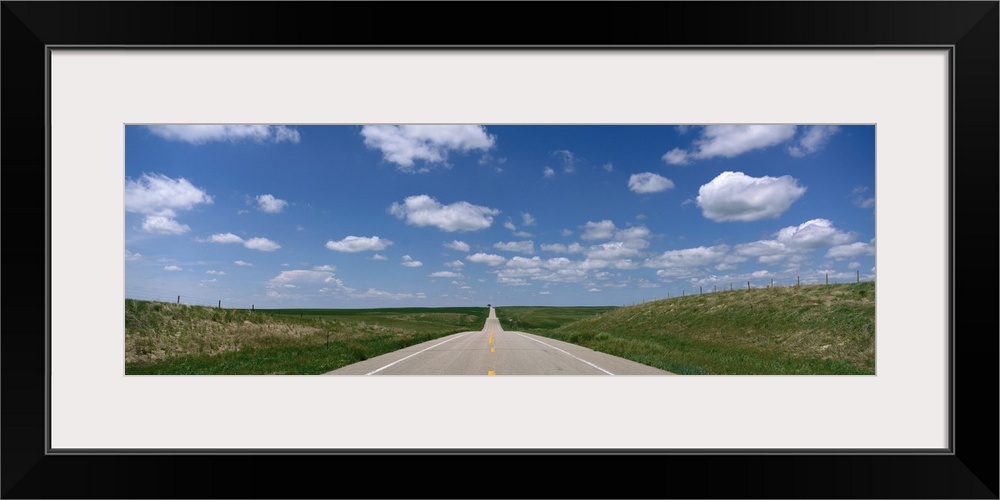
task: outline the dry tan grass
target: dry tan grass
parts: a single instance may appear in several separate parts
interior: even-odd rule
[[[261,348],[288,345],[314,345],[332,342],[361,339],[374,335],[403,336],[413,334],[411,330],[375,323],[359,318],[349,318],[342,321],[316,317],[299,318],[274,316],[257,312],[234,310],[219,310],[210,308],[163,303],[141,303],[137,301],[126,301],[125,342],[125,364],[157,362],[186,355],[215,355],[250,348]]]
[[[193,354],[215,355],[230,351],[237,351],[248,346],[257,346],[280,343],[290,340],[300,341],[308,337],[315,337],[318,341],[325,330],[313,326],[275,323],[270,318],[262,317],[258,323],[246,320],[234,322],[223,322],[206,319],[168,319],[159,328],[141,331],[130,331],[126,328],[125,354],[127,363],[160,361],[172,357]]]

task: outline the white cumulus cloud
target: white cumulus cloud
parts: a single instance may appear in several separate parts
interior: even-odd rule
[[[470,245],[462,241],[456,240],[452,240],[454,241],[444,243],[444,247],[448,248],[463,252],[470,252]]]
[[[647,240],[651,234],[650,230],[646,226],[642,225],[619,230],[614,233],[614,240],[625,242],[633,247],[638,248],[644,248],[649,245]]]
[[[389,259],[385,256],[377,253],[371,257],[373,261],[374,260],[379,261],[384,261]]]
[[[174,216],[174,210],[190,210],[196,205],[204,203],[212,203],[213,199],[203,190],[194,186],[187,180],[183,178],[175,179],[159,174],[143,174],[138,180],[127,179],[125,185],[125,211],[151,215],[161,215]]]
[[[176,235],[185,233],[191,230],[187,224],[182,224],[171,218],[164,216],[152,215],[146,217],[143,222],[141,227],[144,232],[159,234],[169,234]]]
[[[325,246],[330,250],[347,253],[354,253],[366,251],[376,251],[383,250],[394,243],[392,241],[375,236],[366,237],[350,235],[339,241],[328,241]]]
[[[813,250],[823,247],[844,245],[856,239],[856,234],[844,232],[835,228],[832,222],[826,219],[814,219],[795,226],[790,226],[779,230],[776,234],[776,240],[792,249],[800,250]]]
[[[558,150],[553,152],[553,155],[562,159],[563,163],[563,169],[565,173],[571,173],[575,172],[578,159],[574,153],[568,150]]]
[[[190,210],[200,204],[210,204],[214,199],[203,190],[196,187],[184,178],[175,179],[159,174],[144,174],[138,179],[126,179],[125,188],[125,208],[127,212],[140,213],[146,216],[141,229],[146,232],[164,234],[182,234],[190,230],[190,227],[175,220],[177,210]]]
[[[613,222],[609,220],[603,220],[598,222],[588,221],[583,227],[584,230],[580,237],[585,240],[610,239],[613,235],[616,228]]]
[[[578,243],[573,243],[567,246],[563,244],[542,244],[540,248],[544,251],[558,253],[582,253],[585,249]]]
[[[587,250],[585,254],[588,259],[611,261],[630,258],[639,256],[641,253],[638,249],[631,247],[624,242],[618,241],[614,241],[597,245],[593,245]]]
[[[334,273],[329,271],[309,270],[291,270],[284,271],[269,280],[268,287],[293,288],[297,286],[309,286],[332,285],[339,289],[350,291],[354,291],[345,286],[341,280],[335,277]]]
[[[656,257],[647,260],[645,264],[648,267],[697,267],[706,266],[723,260],[729,251],[729,246],[723,244],[710,247],[699,246],[699,247],[677,250],[667,251]]]
[[[380,150],[385,160],[396,164],[401,171],[413,172],[416,160],[430,164],[446,162],[450,151],[466,152],[476,150],[489,150],[495,146],[495,137],[488,134],[484,126],[464,125],[371,125],[362,128],[361,134],[367,147]]]
[[[730,221],[752,221],[769,218],[776,218],[789,209],[791,205],[806,192],[806,188],[799,185],[797,180],[787,175],[779,177],[752,177],[739,172],[725,171],[708,183],[700,187],[696,202],[702,209],[704,216],[717,222]]]
[[[206,274],[215,275],[223,275],[227,274],[223,271],[215,270],[210,270],[206,271]]]
[[[792,125],[712,125],[704,127],[700,137],[694,141],[690,149],[686,150],[680,148],[676,148],[664,154],[662,158],[665,162],[672,164],[688,164],[692,159],[697,160],[719,157],[731,158],[753,150],[767,148],[789,140],[796,134],[796,127]]]
[[[498,242],[494,244],[494,248],[505,251],[520,253],[533,254],[534,252],[534,242],[530,240],[525,241]]]
[[[422,292],[415,293],[393,293],[373,288],[369,288],[368,290],[362,293],[354,294],[351,296],[359,298],[388,299],[392,300],[415,299],[426,299],[426,294]]]
[[[244,246],[249,249],[269,252],[282,248],[279,244],[266,238],[260,237],[255,237],[244,242]]]
[[[258,209],[266,213],[279,213],[287,207],[288,203],[286,200],[278,199],[270,194],[264,194],[256,197]]]
[[[682,165],[690,163],[689,154],[687,151],[680,148],[674,148],[663,155],[662,160],[667,163],[671,164]]]
[[[543,177],[547,178],[555,176],[555,170],[550,167],[546,166],[543,170]]]
[[[761,240],[755,242],[745,243],[736,245],[733,249],[734,256],[744,257],[757,257],[759,262],[772,264],[782,260],[788,255],[794,252],[783,243],[775,240]],[[722,268],[721,265],[717,269],[722,270],[735,268],[735,266]]]
[[[638,193],[652,193],[665,191],[673,188],[674,184],[671,180],[651,172],[645,172],[631,175],[628,182],[628,186],[631,191]]]
[[[232,233],[218,233],[210,236],[208,240],[209,242],[226,244],[231,243],[244,243],[244,239]]]
[[[499,284],[507,286],[529,286],[528,282],[521,278],[517,278],[509,277],[502,275],[498,275],[496,281]]]
[[[438,278],[462,278],[463,276],[462,274],[450,271],[438,271],[440,272],[435,272],[428,275],[429,277]]]
[[[409,255],[403,255],[401,265],[408,267],[419,267],[424,264],[420,261],[415,260]]]
[[[499,255],[492,254],[488,254],[480,252],[466,257],[466,260],[475,263],[482,263],[491,266],[497,266],[506,262],[505,258]]]
[[[827,258],[842,259],[852,258],[863,255],[875,255],[875,248],[873,244],[862,242],[853,243],[844,245],[838,245],[830,248],[825,255]]]
[[[513,235],[519,237],[524,238],[533,236],[534,235],[525,231],[519,231],[513,221],[509,219],[502,225],[507,229],[511,231]],[[529,213],[528,216],[528,220],[534,221],[533,217],[531,217]]]
[[[235,142],[248,140],[260,143],[267,142],[286,142],[299,143],[300,135],[297,130],[284,126],[256,125],[160,125],[146,127],[155,135],[168,140],[185,142],[198,145],[216,141],[226,141]]]
[[[863,186],[858,186],[852,190],[853,204],[860,208],[867,209],[875,207],[875,198],[867,196],[868,187]]]
[[[806,254],[825,247],[832,247],[826,256],[841,259],[861,255],[867,251],[863,243],[848,245],[858,236],[852,232],[845,232],[835,228],[832,222],[826,219],[814,219],[798,225],[786,227],[775,233],[775,239],[763,240],[735,245],[727,262],[736,262],[755,256],[761,264],[776,264],[785,261],[791,264],[801,263]]]
[[[251,263],[240,260],[236,260],[235,262],[234,260],[234,264],[238,266],[251,267],[254,265]]]
[[[474,231],[487,228],[493,223],[493,217],[501,212],[496,209],[475,205],[465,201],[444,205],[428,195],[417,195],[408,197],[401,203],[393,203],[389,209],[389,213],[401,219],[405,219],[408,224],[421,227],[434,226],[445,232],[465,231]]]
[[[163,268],[164,270],[174,272],[184,270],[180,267],[175,265],[168,265]]]
[[[257,237],[246,240],[232,233],[218,233],[209,237],[207,241],[213,243],[230,244],[234,244],[238,243],[249,249],[264,251],[273,251],[282,247],[275,242],[263,237]],[[251,265],[247,263],[238,264],[243,261],[237,261],[237,265]]]
[[[519,256],[515,256],[506,263],[507,267],[514,268],[531,269],[541,267],[543,263],[539,257],[528,258]]]
[[[834,126],[821,125],[807,127],[796,143],[788,147],[789,154],[796,157],[801,157],[815,152],[823,148],[832,136],[839,132],[839,126]]]

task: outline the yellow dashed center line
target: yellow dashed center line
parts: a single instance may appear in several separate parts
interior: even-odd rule
[[[488,342],[488,344],[493,344],[494,338],[494,331],[491,327]],[[490,369],[487,373],[487,375],[491,375],[489,376],[495,375],[495,371]],[[490,350],[491,353],[495,353],[495,347],[491,345]]]

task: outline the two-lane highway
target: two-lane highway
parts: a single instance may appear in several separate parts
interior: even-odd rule
[[[618,357],[602,353],[580,346],[526,333],[503,330],[492,306],[482,330],[459,333],[416,345],[340,368],[328,373],[332,375],[662,375],[671,373]]]

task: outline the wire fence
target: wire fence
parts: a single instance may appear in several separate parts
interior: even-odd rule
[[[874,275],[862,275],[859,270],[853,273],[832,272],[834,273],[812,274],[807,276],[769,275],[739,279],[735,278],[720,278],[712,277],[690,280],[682,286],[678,286],[662,295],[657,295],[637,303],[643,303],[700,294],[747,290],[816,285],[831,285],[869,282],[874,283],[875,279]]]
[[[211,297],[202,295],[198,296],[183,294],[179,294],[175,291],[164,289],[129,287],[125,289],[125,298],[138,300],[166,302],[184,305],[200,306],[233,309],[255,309],[255,304],[226,297]]]

